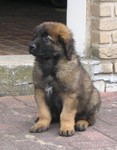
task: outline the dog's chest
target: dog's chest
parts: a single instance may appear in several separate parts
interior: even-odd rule
[[[44,88],[45,92],[48,96],[52,95],[53,91],[56,78],[56,70],[57,72],[56,65],[56,61],[52,59],[48,59],[46,60],[42,60],[41,64],[41,68],[43,76],[42,78],[44,83]]]
[[[45,79],[44,84],[44,88],[46,89],[44,89],[47,96],[49,97],[53,94],[54,86],[54,77],[53,77],[50,75],[48,75]]]
[[[44,85],[44,90],[47,96],[50,97],[54,92],[59,93],[62,91],[64,91],[66,89],[64,84],[61,82],[64,80],[61,80],[61,76],[63,76],[63,71],[62,74],[58,65],[58,61],[53,59],[48,59],[50,60],[43,61],[41,65],[41,68],[43,76],[42,78]]]

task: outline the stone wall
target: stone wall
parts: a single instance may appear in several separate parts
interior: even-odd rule
[[[25,95],[30,95],[34,94],[33,89],[32,72],[33,65],[34,59],[34,57],[29,55],[4,55],[0,56],[0,97],[3,96],[8,96]]]
[[[117,91],[117,0],[92,0],[91,7],[91,42],[92,56],[99,59],[100,62],[94,70],[94,75],[93,80],[96,82],[94,83],[99,90],[104,91]]]

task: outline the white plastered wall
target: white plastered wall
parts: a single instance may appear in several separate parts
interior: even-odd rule
[[[86,38],[86,0],[67,0],[67,25],[72,32],[74,36],[75,42],[75,46],[79,56],[81,57],[85,57],[86,55],[85,51],[86,47],[86,40],[85,42]]]

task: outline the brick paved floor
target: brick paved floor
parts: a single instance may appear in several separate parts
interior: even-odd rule
[[[49,130],[43,133],[40,133],[32,134],[28,132],[31,126],[32,126],[37,114],[36,106],[34,101],[33,96],[29,96],[9,97],[0,97],[0,150],[76,150],[117,150],[117,92],[113,93],[110,93],[102,94],[102,105],[99,113],[97,122],[94,126],[87,129],[87,131],[81,132],[76,132],[74,136],[70,137],[61,137],[58,135],[59,129],[59,125],[58,123],[54,124],[52,124]]]
[[[32,32],[35,27],[42,22],[47,21],[57,21],[65,23],[66,13],[64,9],[57,9],[52,6],[49,0],[48,1],[46,0],[46,2],[45,4],[43,0],[36,1],[38,2],[32,0],[32,2],[30,1],[26,1],[26,0],[19,2],[21,1],[15,1],[11,0],[9,3],[9,0],[0,1],[0,55],[11,55],[24,54],[28,54],[28,46],[31,40],[32,36]]]

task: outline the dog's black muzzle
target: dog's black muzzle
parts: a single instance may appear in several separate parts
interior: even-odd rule
[[[36,44],[32,44],[30,45],[29,46],[29,53],[34,55],[35,53],[36,55],[36,51],[37,47]]]
[[[46,49],[40,49],[39,46],[38,46],[35,44],[31,44],[29,47],[29,53],[35,56],[42,57],[46,58],[53,57],[53,52]]]
[[[29,46],[29,53],[37,57],[48,58],[52,58],[58,56],[62,55],[61,54],[60,52],[56,53],[58,52],[53,52],[55,51],[51,48],[48,48],[44,47],[46,48],[41,48],[41,47],[38,43],[38,45],[34,43],[30,43],[32,44]]]

